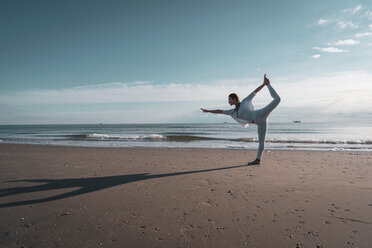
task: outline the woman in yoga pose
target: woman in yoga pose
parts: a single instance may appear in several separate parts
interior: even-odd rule
[[[281,100],[279,96],[270,84],[270,80],[266,77],[265,73],[263,85],[261,85],[241,102],[239,101],[239,97],[234,93],[230,94],[228,99],[229,105],[235,105],[235,109],[225,110],[209,110],[201,108],[202,111],[205,112],[217,114],[224,114],[229,115],[235,120],[242,125],[246,127],[252,123],[257,125],[258,129],[258,139],[259,143],[257,155],[256,159],[252,162],[248,163],[248,165],[253,165],[260,164],[262,153],[264,149],[264,144],[267,128],[267,119],[270,113],[277,107]],[[253,97],[261,90],[265,85],[269,90],[270,94],[273,99],[267,106],[263,108],[255,111],[252,102]]]

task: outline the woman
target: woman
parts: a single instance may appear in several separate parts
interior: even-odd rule
[[[248,163],[248,165],[255,165],[260,164],[262,153],[264,149],[264,144],[267,128],[267,119],[270,113],[277,107],[281,100],[279,96],[274,89],[270,86],[270,82],[265,73],[263,85],[261,85],[241,102],[239,101],[239,97],[233,93],[229,95],[228,101],[230,105],[235,105],[235,109],[225,110],[209,110],[201,108],[202,111],[217,114],[224,114],[229,115],[239,123],[246,127],[252,123],[256,124],[258,127],[258,137],[259,143],[257,155],[256,159],[252,162]],[[265,107],[255,111],[252,102],[253,97],[266,85],[268,87],[270,94],[273,98],[272,102]]]

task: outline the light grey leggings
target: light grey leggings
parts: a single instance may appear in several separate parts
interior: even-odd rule
[[[271,86],[270,83],[267,87],[273,100],[265,107],[256,111],[255,110],[255,115],[254,119],[256,124],[257,124],[258,130],[258,137],[259,143],[257,155],[257,159],[261,159],[261,156],[264,149],[264,145],[267,128],[267,119],[270,113],[277,107],[281,100],[279,96],[276,92]]]

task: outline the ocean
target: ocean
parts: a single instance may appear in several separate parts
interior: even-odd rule
[[[245,128],[235,123],[213,123],[211,124],[92,124],[70,125],[0,125],[0,143],[21,144],[30,144],[68,146],[99,147],[166,147],[246,149],[256,149],[258,145],[256,124]],[[266,137],[265,149],[298,150],[337,150],[372,151],[372,123],[310,123],[302,122],[300,123],[269,123],[268,130]]]

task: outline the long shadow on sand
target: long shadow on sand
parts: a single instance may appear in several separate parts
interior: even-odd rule
[[[239,165],[237,166],[232,166],[219,168],[170,173],[150,175],[148,173],[124,175],[102,177],[84,178],[58,179],[35,179],[11,181],[12,182],[23,182],[44,183],[40,185],[24,187],[17,187],[4,189],[0,189],[0,197],[10,196],[20,194],[38,192],[52,190],[74,188],[78,188],[76,190],[40,199],[3,203],[0,204],[0,208],[11,207],[32,204],[40,203],[62,199],[97,191],[124,184],[151,179],[191,174],[224,170],[245,167],[248,165]]]

